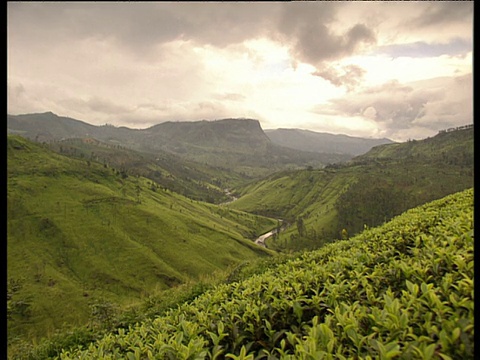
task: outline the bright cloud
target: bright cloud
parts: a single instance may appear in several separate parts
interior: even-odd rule
[[[49,111],[95,124],[107,123],[135,128],[143,128],[168,120],[189,121],[230,117],[258,118],[264,128],[299,128],[358,136],[387,137],[398,140],[428,136],[442,128],[473,122],[472,52],[473,48],[473,4],[469,2],[320,2],[257,3],[125,2],[72,3],[62,2],[8,2],[7,10],[7,110],[12,114]]]

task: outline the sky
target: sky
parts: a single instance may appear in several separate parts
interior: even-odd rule
[[[388,138],[399,142],[433,136],[440,130],[473,123],[473,1],[398,1],[205,2],[11,2],[7,2],[7,113],[16,114],[51,112],[93,124],[146,128],[165,121],[192,121],[231,118],[251,118],[259,120],[263,129],[292,128],[370,138]]]

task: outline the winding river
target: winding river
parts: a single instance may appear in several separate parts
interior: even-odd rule
[[[255,244],[257,244],[261,246],[266,247],[265,242],[266,239],[272,236],[277,233],[277,229],[275,229],[271,231],[262,235],[255,240]]]
[[[255,244],[262,246],[266,248],[265,241],[267,239],[277,233],[277,229],[273,229],[273,230],[262,235],[255,240]],[[224,192],[231,200],[228,201],[221,204],[221,205],[225,205],[230,203],[238,199],[238,198],[231,194],[231,193],[229,189],[224,189]]]

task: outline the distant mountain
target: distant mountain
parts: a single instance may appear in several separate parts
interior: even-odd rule
[[[45,113],[41,113],[17,115],[7,115],[7,131],[11,134],[17,134],[32,140],[41,142],[48,141],[59,140],[65,138],[81,138],[92,137],[93,134],[100,133],[104,133],[103,128],[86,123],[82,121],[66,117],[60,117],[50,111]]]
[[[8,133],[17,134],[36,141],[56,141],[68,138],[91,138],[149,153],[155,153],[161,150],[176,154],[184,158],[196,161],[201,163],[233,170],[239,173],[255,175],[259,175],[286,168],[322,167],[327,164],[349,160],[352,156],[347,154],[310,152],[284,147],[273,143],[262,129],[258,120],[250,119],[225,119],[213,121],[175,122],[165,122],[146,129],[131,129],[124,127],[115,127],[110,125],[100,126],[94,126],[81,121],[65,117],[61,117],[50,112],[41,114],[7,115],[7,125]]]
[[[265,130],[266,134],[273,143],[283,146],[299,150],[322,153],[335,153],[355,156],[365,153],[375,146],[385,144],[395,143],[392,140],[384,138],[380,139],[374,139],[355,137],[339,134],[323,133],[299,129],[286,129],[282,128],[273,130]]]
[[[143,131],[142,146],[141,150],[148,151],[159,149],[165,150],[195,161],[234,170],[245,173],[258,173],[258,169],[264,169],[277,170],[285,168],[296,168],[309,166],[318,167],[331,163],[346,161],[351,157],[339,154],[306,152],[281,146],[273,143],[262,129],[258,120],[250,119],[223,119],[214,121],[178,122],[167,122],[156,125]]]
[[[177,147],[187,146],[192,145],[196,147],[209,148],[233,148],[237,151],[254,151],[266,148],[270,141],[263,131],[258,120],[250,119],[224,119],[213,121],[177,122],[165,122],[154,126],[144,131],[146,141],[161,138],[165,141],[163,147],[169,149],[173,152],[182,152]],[[159,143],[153,143],[149,146],[155,147]]]

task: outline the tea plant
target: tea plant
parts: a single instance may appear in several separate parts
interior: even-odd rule
[[[474,330],[473,188],[444,198],[406,212],[379,228],[369,229],[349,240],[329,244],[319,250],[305,253],[297,258],[242,281],[219,285],[190,302],[183,304],[161,316],[110,334],[84,348],[63,351],[59,358],[67,359],[322,359],[472,359]]]

